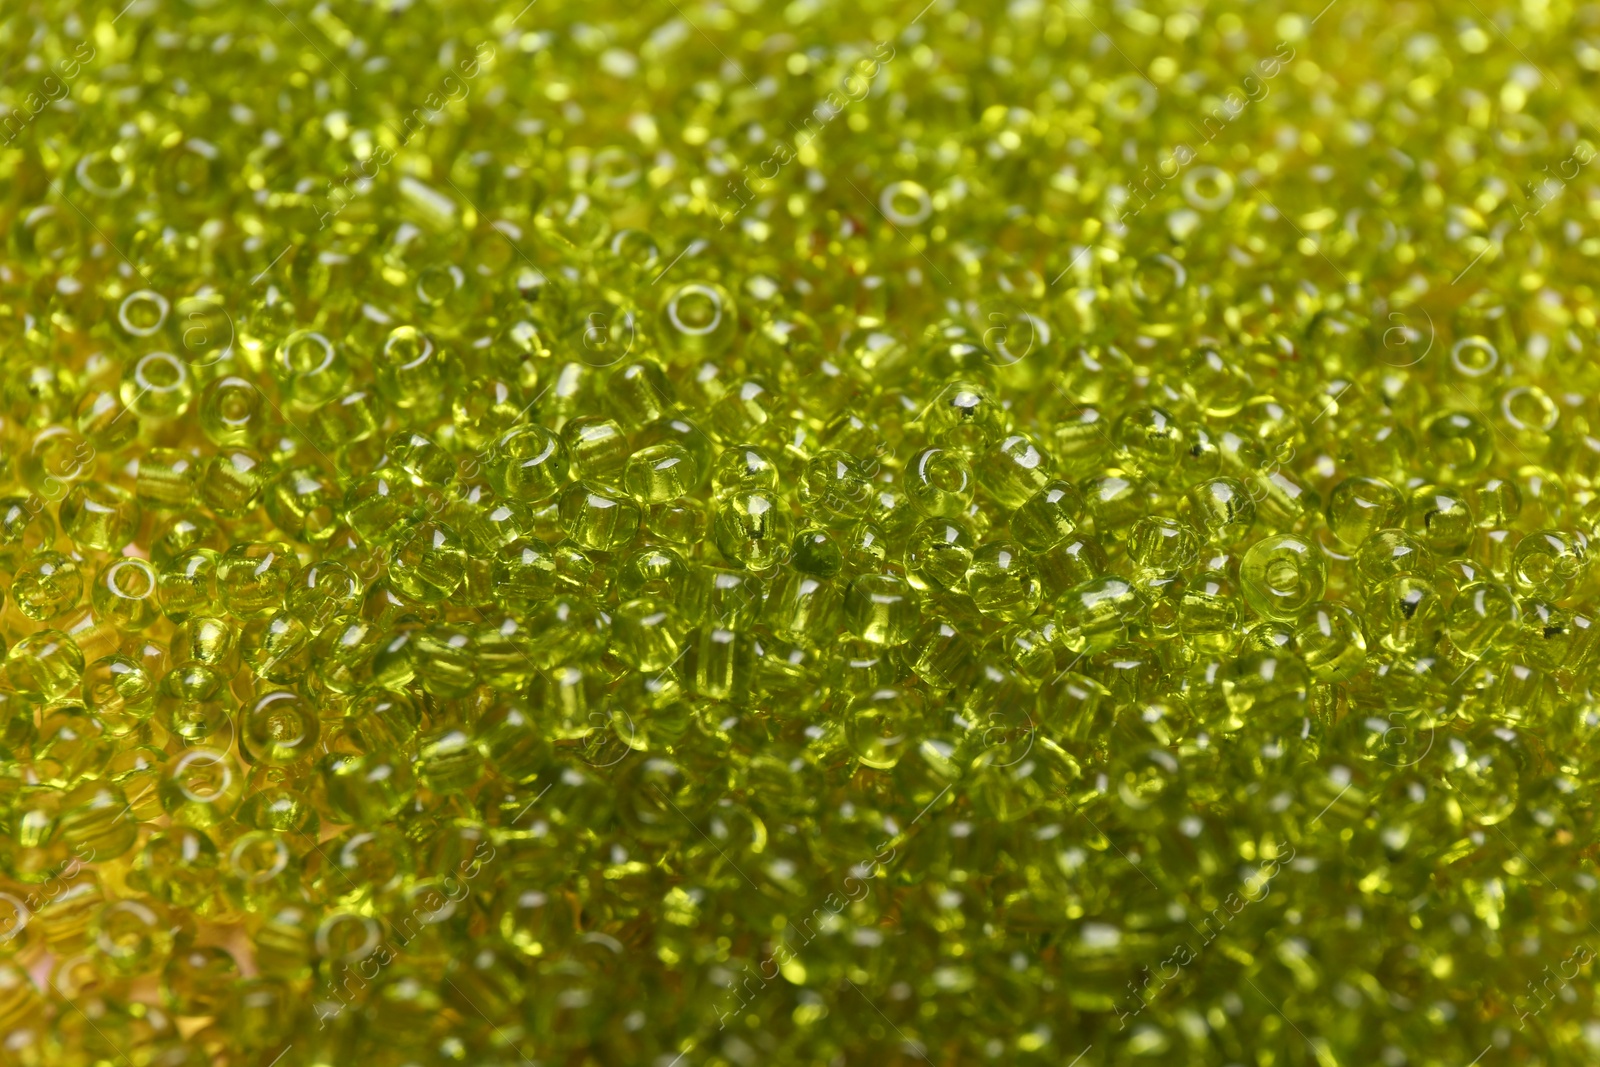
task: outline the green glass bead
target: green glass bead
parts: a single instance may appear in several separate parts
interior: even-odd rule
[[[211,381],[202,391],[198,408],[198,419],[202,432],[218,448],[253,446],[265,435],[264,397],[258,387],[247,378],[228,374]]]
[[[269,692],[239,712],[238,731],[241,754],[251,763],[285,766],[306,760],[314,755],[321,726],[314,707],[295,693],[286,691]]]
[[[923,711],[921,698],[916,692],[891,688],[875,690],[857,695],[845,713],[845,733],[850,750],[863,765],[878,769],[891,769],[918,742]]]
[[[108,724],[129,719],[141,721],[153,714],[158,678],[153,676],[140,659],[119,653],[102,658],[89,665],[82,682],[85,705]]]
[[[932,517],[958,517],[964,514],[973,497],[975,482],[968,459],[964,453],[952,449],[930,448],[918,452],[907,464],[904,485],[911,503],[921,514]]]
[[[1369,478],[1347,478],[1330,492],[1325,511],[1328,527],[1340,544],[1354,549],[1379,529],[1393,526],[1401,508],[1400,494],[1386,482]]]
[[[1290,535],[1274,535],[1255,542],[1246,552],[1240,564],[1240,581],[1245,598],[1252,609],[1266,619],[1296,620],[1310,605],[1320,599],[1325,585],[1326,566],[1319,551],[1303,539]]]
[[[378,753],[354,754],[330,753],[319,761],[320,778],[325,791],[330,812],[340,821],[354,825],[371,826],[390,820],[415,794],[415,781],[409,762],[396,760]]]
[[[1032,551],[1043,552],[1062,542],[1073,534],[1083,515],[1082,497],[1070,483],[1058,480],[1047,484],[1018,506],[1010,517],[1010,530],[1013,537]]]
[[[141,512],[133,494],[119,487],[94,481],[85,481],[74,485],[59,506],[58,513],[63,531],[82,548],[117,552],[130,540],[139,527]]]
[[[1243,483],[1234,478],[1211,478],[1210,482],[1203,482],[1188,491],[1185,498],[1195,523],[1215,545],[1233,545],[1244,540],[1256,520],[1256,503]]]
[[[717,500],[713,525],[717,547],[727,559],[754,571],[763,571],[783,560],[789,548],[790,526],[788,515],[776,493],[757,490],[728,490]],[[573,533],[574,540],[583,540]]]
[[[1090,654],[1110,648],[1124,640],[1130,625],[1139,622],[1145,610],[1144,599],[1127,580],[1112,576],[1091,579],[1071,588],[1057,599],[1055,608],[1064,646],[1072,652]]]
[[[223,734],[228,724],[228,694],[224,674],[199,662],[189,662],[174,668],[161,681],[155,701],[155,713],[162,726],[176,736],[192,744],[204,744]]]
[[[281,607],[290,582],[299,568],[299,562],[290,545],[276,542],[246,542],[235,545],[218,557],[216,564],[216,585],[221,601],[230,613],[241,619],[259,618],[273,613]]]
[[[435,793],[444,794],[461,793],[475,786],[484,775],[483,758],[470,733],[458,726],[441,726],[421,736],[418,742],[418,755],[415,769],[418,782]]]
[[[577,544],[585,548],[603,551],[616,551],[631,542],[637,531],[642,517],[641,510],[631,497],[594,484],[576,483],[567,488],[560,496],[560,519],[563,530]]]
[[[259,679],[280,684],[290,684],[306,676],[309,667],[313,633],[296,615],[280,611],[270,616],[251,619],[243,628],[239,644],[240,655],[244,662]]]
[[[65,696],[78,686],[84,672],[84,657],[76,644],[68,635],[57,630],[41,629],[17,641],[6,655],[5,676],[14,690],[26,699],[38,702],[53,701]]]
[[[987,543],[973,553],[971,565],[966,576],[966,584],[975,605],[987,617],[1012,622],[1028,617],[1036,611],[1042,598],[1042,588],[1023,546],[1015,542],[1000,541]]]
[[[197,387],[191,370],[181,359],[169,352],[153,351],[127,361],[120,386],[119,395],[124,405],[137,416],[159,421],[176,419],[190,408]]]
[[[608,485],[621,485],[623,480],[624,469],[631,454],[628,440],[621,428],[614,420],[593,416],[584,416],[569,421],[561,429],[561,439],[577,478]]]
[[[543,427],[531,424],[514,429],[499,439],[491,450],[488,462],[488,475],[496,490],[511,499],[533,502],[546,500],[555,495],[568,481],[569,459],[559,437]]]
[[[276,474],[262,490],[262,504],[266,504],[267,514],[283,533],[312,542],[324,542],[338,533],[341,498],[338,484],[316,467],[295,467]]]
[[[160,569],[157,581],[158,596],[164,613],[174,622],[181,622],[193,615],[207,613],[220,607],[217,590],[218,553],[211,548],[198,548],[178,554]]]
[[[344,390],[351,378],[348,363],[339,345],[322,333],[311,329],[299,329],[285,337],[274,352],[271,370],[287,403],[293,407],[308,410],[316,408],[330,401]]]
[[[126,631],[137,632],[144,630],[160,617],[157,571],[147,561],[134,557],[125,557],[102,565],[91,590],[91,603],[98,614]]]
[[[139,503],[145,507],[166,510],[180,510],[189,506],[195,499],[195,487],[201,465],[194,455],[186,451],[169,448],[154,448],[140,458],[136,486],[136,493]]]
[[[1308,607],[1296,625],[1293,637],[1295,646],[1300,652],[1313,678],[1320,682],[1344,681],[1360,673],[1366,664],[1368,647],[1359,617],[1346,605],[1327,602],[1317,602]]]
[[[44,551],[26,560],[14,575],[10,594],[18,610],[29,619],[42,622],[60,618],[79,604],[84,591],[84,578],[79,562],[58,552]]]
[[[245,784],[244,772],[229,754],[214,748],[196,747],[184,750],[169,759],[160,782],[159,794],[163,807],[174,823],[203,829],[223,823],[234,814],[242,800]]]
[[[887,646],[903,645],[913,638],[920,624],[921,609],[918,595],[906,580],[890,574],[868,574],[852,579],[844,594],[843,619],[846,629],[858,639],[874,645]]]

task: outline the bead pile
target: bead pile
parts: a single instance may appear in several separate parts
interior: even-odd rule
[[[1573,1064],[1597,1057],[1594,790],[1600,782],[1600,591],[1590,553],[1600,520],[1593,88],[1600,73],[1600,8],[1556,5],[1157,3],[653,4],[40,0],[0,13],[0,628],[0,1063],[179,1065],[998,1064]]]

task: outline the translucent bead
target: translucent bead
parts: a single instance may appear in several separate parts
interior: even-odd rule
[[[979,484],[996,500],[1007,508],[1016,508],[1050,485],[1052,464],[1048,455],[1034,439],[1025,434],[1013,434],[1005,438],[983,454],[976,464],[976,476]]]
[[[824,450],[811,457],[803,470],[797,490],[798,499],[816,521],[834,525],[846,524],[860,516],[870,492],[870,484],[854,456],[840,450]]]
[[[892,769],[918,741],[923,713],[922,700],[917,692],[900,689],[886,688],[859,694],[851,702],[845,713],[845,734],[850,750],[863,765],[878,769]]]
[[[557,436],[543,427],[531,424],[513,430],[500,438],[491,450],[488,463],[488,474],[496,490],[512,499],[534,502],[545,500],[555,495],[568,480],[569,461],[564,447]]]
[[[134,495],[119,487],[95,481],[85,481],[74,485],[60,504],[58,512],[63,531],[81,547],[106,551],[118,551],[129,542],[139,527],[141,512]]]
[[[717,283],[695,281],[679,284],[662,296],[658,317],[661,337],[667,348],[682,360],[693,357],[715,356],[727,350],[738,332],[738,310],[730,293]]]
[[[1473,538],[1476,528],[1476,521],[1470,505],[1463,494],[1433,486],[1420,486],[1411,491],[1408,510],[1408,527],[1417,533],[1429,549],[1438,555],[1452,555],[1465,550]]]
[[[1010,529],[1013,537],[1031,550],[1042,553],[1072,536],[1083,516],[1083,502],[1080,494],[1069,482],[1055,481],[1045,486],[1027,500],[1020,504],[1010,518]]]
[[[930,404],[925,415],[929,435],[939,445],[974,455],[999,442],[1006,431],[1008,421],[1001,406],[982,386],[968,382],[954,382],[943,387]]]
[[[929,448],[919,452],[907,463],[904,478],[906,492],[913,506],[924,516],[954,518],[964,514],[973,497],[975,482],[967,456],[959,451],[941,448]]]
[[[129,360],[125,365],[119,393],[123,404],[138,416],[155,420],[171,420],[183,415],[193,402],[196,386],[191,369],[178,357],[166,351],[153,351]]]
[[[84,700],[88,708],[108,723],[129,719],[141,721],[152,715],[159,677],[153,677],[140,659],[119,653],[99,659],[90,665],[82,683]]]
[[[107,563],[100,568],[91,591],[91,603],[98,614],[127,632],[143,631],[160,617],[162,611],[158,605],[158,575],[149,562],[136,557],[125,557]]]
[[[1443,629],[1453,645],[1469,656],[1478,657],[1493,649],[1508,647],[1521,617],[1521,611],[1516,598],[1508,588],[1492,581],[1482,581],[1467,585],[1460,589],[1451,604]]]
[[[1240,564],[1240,579],[1245,598],[1252,609],[1265,618],[1290,621],[1297,619],[1310,605],[1321,598],[1325,584],[1326,566],[1321,553],[1310,543],[1293,535],[1282,534],[1266,537],[1256,542],[1246,552]]]
[[[1369,478],[1346,478],[1330,492],[1325,511],[1328,527],[1340,544],[1350,548],[1358,546],[1377,530],[1394,525],[1401,508],[1400,494],[1386,482]]]
[[[323,334],[311,329],[299,329],[285,337],[274,353],[271,370],[286,401],[292,406],[309,410],[329,402],[344,391],[350,380],[349,366],[340,346]]]
[[[438,603],[452,595],[466,579],[467,557],[459,538],[449,526],[435,522],[422,522],[403,534],[387,564],[387,577],[402,593],[425,603]]]
[[[1118,464],[1149,479],[1164,481],[1176,476],[1185,447],[1185,433],[1173,415],[1159,407],[1143,407],[1131,411],[1117,421],[1114,438],[1118,451]]]
[[[157,694],[155,707],[158,720],[167,731],[191,744],[204,744],[219,736],[228,724],[228,707],[229,695],[226,685],[226,675],[202,663],[188,662],[174,668],[162,679]]]
[[[1512,575],[1518,590],[1524,594],[1557,601],[1565,600],[1584,587],[1588,576],[1588,540],[1580,533],[1557,530],[1540,530],[1526,536],[1519,541],[1512,557]]]
[[[414,410],[425,417],[445,410],[455,373],[453,360],[447,351],[437,346],[433,338],[411,326],[400,326],[392,330],[375,359],[379,392],[388,400],[406,410]]]
[[[1177,609],[1179,630],[1196,648],[1217,652],[1231,650],[1236,641],[1243,615],[1243,604],[1235,586],[1224,572],[1206,571],[1195,575],[1185,586],[1180,596]]]
[[[195,480],[195,494],[200,502],[224,518],[243,518],[261,504],[261,495],[267,485],[267,466],[260,453],[244,448],[227,448],[204,461]]]
[[[193,614],[208,612],[220,606],[216,584],[218,553],[210,548],[197,548],[178,555],[161,568],[157,581],[158,594],[163,612],[174,622],[181,622]]]
[[[11,596],[18,610],[29,619],[43,622],[61,617],[78,605],[84,593],[84,577],[78,561],[57,552],[45,551],[32,556],[14,574],[11,589]]]
[[[1448,411],[1433,416],[1424,423],[1420,443],[1425,457],[1438,481],[1448,484],[1468,483],[1486,469],[1495,457],[1494,431],[1478,416],[1468,412]]]
[[[561,494],[560,511],[562,528],[573,541],[582,547],[602,551],[615,551],[627,545],[638,531],[643,512],[630,496],[597,485],[580,482],[570,486]]]
[[[137,499],[144,507],[167,510],[179,510],[189,507],[195,499],[195,484],[199,469],[199,460],[189,452],[171,448],[155,448],[146,452],[139,462],[136,484]]]
[[[69,636],[57,630],[43,629],[26,636],[12,645],[6,657],[5,676],[15,691],[26,699],[41,703],[60,699],[78,686],[84,672],[84,658],[78,647]]]
[[[115,900],[104,902],[96,912],[91,928],[94,947],[113,972],[120,976],[129,977],[152,973],[162,969],[174,946],[173,933],[163,916],[143,902],[136,900]]]
[[[766,570],[783,559],[789,547],[790,527],[788,516],[777,494],[763,491],[731,491],[722,495],[717,502],[713,526],[717,547],[727,559],[754,571]]]
[[[569,421],[561,428],[561,438],[570,461],[578,478],[608,485],[622,485],[624,469],[631,453],[628,440],[621,428],[614,420],[593,416],[583,416]]]
[[[203,829],[223,823],[236,811],[242,799],[245,783],[243,771],[228,753],[212,748],[197,747],[184,750],[169,759],[160,783],[159,792],[163,807],[174,823]]]
[[[251,446],[262,439],[266,431],[263,396],[255,384],[245,377],[230,375],[212,380],[202,392],[198,410],[199,426],[209,441],[218,447]]]
[[[1359,674],[1366,665],[1367,643],[1359,617],[1346,605],[1324,601],[1312,604],[1299,619],[1294,631],[1293,640],[1313,678],[1320,682],[1344,681]]]
[[[790,563],[799,571],[816,577],[829,578],[838,574],[843,566],[843,554],[836,539],[825,530],[812,527],[800,530],[795,536],[790,549]]]
[[[239,968],[233,957],[224,948],[213,946],[190,946],[175,952],[162,972],[161,993],[164,1004],[175,1013],[186,1015],[218,1015],[226,1008],[228,991],[239,974]]]
[[[310,664],[312,634],[308,627],[293,614],[280,612],[268,617],[252,619],[245,625],[240,641],[240,651],[243,661],[258,678],[280,684],[290,684],[305,676]]]
[[[387,755],[373,752],[362,754],[330,753],[319,762],[319,772],[326,791],[330,812],[340,821],[354,825],[373,826],[391,819],[415,794],[415,780],[408,761],[399,761]]]
[[[850,582],[845,594],[843,612],[844,626],[856,638],[874,645],[895,646],[904,644],[913,638],[920,624],[920,605],[916,592],[904,579],[888,574],[869,574],[859,576]]]
[[[1150,517],[1137,521],[1130,532],[1128,542],[1129,556],[1143,576],[1163,581],[1169,580],[1198,561],[1200,557],[1200,541],[1194,530],[1182,520]]]
[[[216,585],[221,601],[230,613],[242,619],[263,617],[280,609],[290,583],[299,568],[299,562],[290,545],[274,542],[246,542],[236,544],[218,557],[216,565]]]
[[[1389,528],[1374,532],[1361,545],[1355,555],[1357,570],[1365,584],[1372,585],[1399,574],[1427,574],[1433,571],[1433,557],[1418,540],[1399,528]]]
[[[966,575],[968,590],[977,609],[988,617],[1010,622],[1029,617],[1038,608],[1042,595],[1042,589],[1023,546],[1015,542],[1000,541],[987,543],[973,553],[971,565]]]
[[[1401,574],[1386,579],[1373,588],[1367,597],[1367,628],[1380,646],[1390,652],[1412,657],[1431,652],[1442,631],[1446,604],[1440,589],[1428,578],[1413,574]]]
[[[907,576],[912,585],[919,589],[956,590],[964,588],[977,545],[977,539],[965,522],[959,519],[928,519],[921,523],[912,533],[906,549],[906,566]]]
[[[676,500],[691,492],[697,480],[693,458],[683,446],[675,442],[666,442],[639,449],[627,458],[623,478],[624,487],[633,498],[645,504],[661,504]]]
[[[719,494],[734,490],[771,490],[777,488],[779,479],[778,468],[766,450],[756,445],[740,445],[723,450],[717,457],[712,474],[713,485]]]

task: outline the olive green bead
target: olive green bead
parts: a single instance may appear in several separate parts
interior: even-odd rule
[[[282,340],[273,355],[271,370],[287,403],[294,407],[309,410],[328,402],[343,391],[350,379],[350,367],[340,345],[322,333],[312,329],[300,329],[291,333]]]
[[[144,507],[166,510],[179,510],[189,507],[196,498],[195,492],[201,464],[196,456],[186,451],[168,448],[154,448],[145,453],[139,461],[136,489],[137,500]]]
[[[59,618],[77,606],[83,596],[85,581],[80,562],[59,552],[47,551],[38,553],[26,560],[13,576],[11,591],[12,600],[22,614],[36,621],[47,621]]]
[[[218,553],[211,548],[197,548],[179,554],[162,567],[157,576],[157,590],[162,610],[173,622],[180,622],[197,613],[206,613],[220,607],[217,583]]]
[[[133,494],[119,487],[94,481],[85,481],[74,485],[61,502],[58,513],[63,531],[81,548],[105,551],[118,551],[130,541],[140,524],[141,510]]]
[[[1359,617],[1346,605],[1327,602],[1317,602],[1308,607],[1294,629],[1294,642],[1313,677],[1320,682],[1344,681],[1358,674],[1366,665],[1368,646]]]
[[[555,495],[567,483],[570,463],[565,447],[558,436],[541,426],[530,424],[512,430],[495,442],[488,459],[488,475],[495,489],[509,498],[531,502],[543,501]]]
[[[102,566],[91,589],[91,603],[98,614],[126,631],[135,632],[144,630],[159,618],[162,612],[158,596],[159,576],[150,563],[137,557],[123,557]]]
[[[1010,532],[1015,539],[1031,550],[1042,552],[1062,542],[1073,534],[1083,515],[1083,502],[1080,494],[1070,483],[1058,480],[1048,483],[1019,505],[1010,518]]]
[[[84,671],[84,657],[72,638],[58,630],[42,629],[26,636],[14,643],[6,654],[5,677],[16,692],[28,700],[46,702],[61,698],[78,686]]]
[[[283,766],[309,760],[314,756],[320,731],[320,723],[315,706],[294,692],[277,691],[267,693],[239,712],[238,734],[241,753],[248,762]]]
[[[160,781],[159,794],[163,807],[174,823],[203,829],[223,823],[233,815],[242,801],[245,785],[244,772],[227,752],[207,747],[193,747],[176,754],[169,759]]]
[[[717,547],[727,559],[754,571],[764,571],[786,557],[789,547],[791,525],[787,511],[776,493],[757,490],[730,490],[721,495],[716,504],[713,528]]]
[[[246,542],[236,544],[218,557],[216,565],[216,586],[221,601],[230,613],[241,619],[259,618],[274,612],[281,607],[290,582],[299,568],[299,562],[290,545],[277,542]]]
[[[1301,538],[1285,534],[1267,537],[1255,542],[1246,552],[1240,564],[1240,580],[1245,599],[1255,612],[1268,619],[1295,620],[1313,603],[1320,599],[1325,585],[1326,565],[1318,549]]]
[[[579,482],[570,486],[561,494],[559,508],[562,528],[575,543],[585,548],[603,551],[616,551],[631,542],[639,527],[642,515],[639,505],[629,496],[597,485]]]
[[[915,634],[921,622],[921,607],[918,595],[905,579],[889,574],[868,574],[852,579],[845,592],[843,608],[844,627],[858,639],[875,645],[896,646],[906,644]]]
[[[211,381],[202,391],[198,408],[198,419],[202,432],[217,447],[253,446],[266,433],[265,400],[259,388],[247,378],[235,375],[227,375]]]

